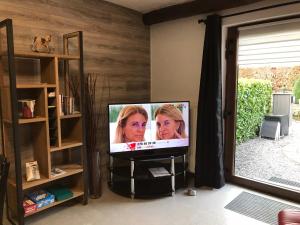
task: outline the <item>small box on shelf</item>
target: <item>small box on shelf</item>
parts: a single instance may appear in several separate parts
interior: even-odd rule
[[[56,187],[51,187],[47,189],[49,192],[55,196],[55,200],[58,201],[62,201],[73,197],[73,193],[69,188],[61,186],[54,186]]]
[[[33,161],[31,162],[27,162],[26,165],[26,179],[27,181],[31,181],[40,179],[40,174],[38,165],[37,161]]]
[[[48,192],[43,190],[39,190],[39,191],[32,192],[28,194],[28,197],[37,205],[37,209],[44,207],[52,203],[54,203],[55,199],[55,196],[52,194]]]
[[[46,93],[45,88],[36,88],[28,86],[27,88],[19,88],[17,89],[18,109],[18,115],[20,119],[31,119],[39,117],[41,117],[45,118],[47,113],[46,112],[46,107],[45,97]]]
[[[32,118],[36,115],[34,113],[35,111],[35,104],[36,100],[28,99],[20,99],[22,100],[18,100],[18,105],[19,117],[22,118]]]
[[[31,214],[35,212],[36,212],[37,208],[37,204],[33,202],[33,201],[26,197],[25,197],[23,201],[24,214],[26,215]]]

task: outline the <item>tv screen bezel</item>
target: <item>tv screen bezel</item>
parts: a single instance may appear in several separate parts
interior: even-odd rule
[[[111,103],[107,104],[108,126],[108,148],[107,152],[109,155],[127,157],[149,156],[158,155],[168,155],[170,154],[175,155],[184,153],[185,154],[190,146],[191,142],[191,132],[190,134],[191,129],[190,125],[191,123],[191,119],[190,114],[191,116],[190,107],[190,101],[187,101],[177,100],[175,101],[158,101],[160,102],[154,101],[145,102],[117,103]],[[128,151],[120,152],[110,152],[111,143],[110,140],[110,132],[109,111],[109,107],[115,105],[129,105],[150,104],[165,104],[168,103],[188,103],[188,146],[181,146],[166,148],[158,148],[143,150]]]

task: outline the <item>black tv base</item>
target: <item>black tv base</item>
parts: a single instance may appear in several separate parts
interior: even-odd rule
[[[185,153],[176,153],[178,154],[153,156],[133,157],[125,157],[121,155],[110,155],[110,175],[109,186],[112,191],[121,195],[133,198],[150,198],[164,196],[173,196],[176,189],[184,187],[186,183],[186,170],[187,166]]]

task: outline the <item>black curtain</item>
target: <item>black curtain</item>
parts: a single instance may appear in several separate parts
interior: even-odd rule
[[[225,185],[223,162],[223,153],[224,149],[223,144],[223,132],[222,109],[222,88],[221,65],[221,17],[217,15],[209,15],[205,21],[206,26],[201,75],[200,87],[198,105],[197,129],[196,152],[195,177],[195,187],[206,186],[216,188],[220,188]]]

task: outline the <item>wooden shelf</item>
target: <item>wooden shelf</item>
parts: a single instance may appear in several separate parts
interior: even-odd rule
[[[46,87],[46,83],[24,83],[22,84],[18,84],[15,86],[19,89],[23,89],[34,88],[44,88]]]
[[[82,191],[75,190],[71,189],[72,193],[73,191],[73,196],[70,198],[60,201],[55,201],[55,202],[44,207],[40,208],[36,211],[32,213],[25,215],[25,217],[27,217],[35,214],[39,212],[55,206],[63,203],[70,200],[84,195],[84,192]]]
[[[25,177],[22,178],[22,182],[23,190],[36,186],[46,183],[50,180],[49,179],[42,175],[41,175],[39,180],[31,181],[29,182],[25,180]],[[8,183],[9,183],[14,187],[16,187],[16,184],[14,180],[8,179]]]
[[[25,119],[25,118],[18,119],[18,124],[26,124],[31,123],[44,122],[46,121],[46,117],[38,117],[37,115],[37,117]],[[7,123],[11,124],[12,122],[11,120],[7,119],[3,119],[4,124],[5,123]]]
[[[50,152],[60,151],[65,149],[77,147],[84,145],[82,144],[84,143],[80,142],[68,140],[69,141],[64,141],[62,142],[62,146],[60,147],[52,147],[50,148]]]
[[[49,84],[47,83],[46,87],[49,88],[56,88],[56,85],[54,84]]]
[[[47,87],[46,88],[50,87],[51,89],[51,87],[55,88],[56,86],[55,84],[41,83],[21,83],[19,84],[18,84],[15,86],[19,89],[30,89],[39,88],[43,88]]]
[[[49,182],[67,177],[73,175],[78,174],[83,172],[83,169],[81,165],[75,164],[70,164],[66,165],[61,165],[55,166],[65,171],[66,173],[63,174],[55,177],[47,178],[46,177],[41,175],[41,177],[39,180],[31,181],[27,182],[23,176],[22,181],[23,190],[29,189]],[[14,181],[9,179],[9,181],[8,182],[15,187],[16,185],[16,183]]]
[[[65,171],[66,173],[63,174],[55,177],[51,177],[50,180],[51,181],[59,179],[76,174],[83,172],[83,170],[82,165],[74,164],[69,164],[65,165],[58,165],[54,167],[57,167]]]
[[[49,179],[42,175],[41,174],[41,178],[39,180],[31,181],[26,181],[24,177],[23,176],[22,182],[22,186],[23,190],[27,189],[43,184],[48,182],[49,180]]]
[[[15,57],[26,58],[33,58],[37,59],[42,58],[54,58],[56,57],[60,59],[68,60],[72,60],[80,59],[80,56],[76,55],[68,55],[62,54],[50,53],[46,53],[28,52],[15,52]]]
[[[75,55],[58,55],[58,58],[64,60],[75,60],[80,59],[80,57]]]
[[[78,118],[82,116],[81,113],[77,113],[68,115],[60,116],[60,119],[67,119],[74,118]]]
[[[36,117],[32,118],[24,119],[19,119],[18,122],[20,124],[26,124],[31,123],[44,122],[46,121],[46,117]]]

